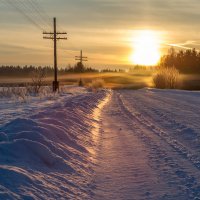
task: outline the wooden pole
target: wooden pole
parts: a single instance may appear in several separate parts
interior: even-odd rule
[[[53,22],[54,20],[54,78],[53,87],[53,91],[55,92],[59,89],[59,85],[57,77],[57,70],[58,72],[57,67],[57,37],[56,22],[56,18],[54,18]]]
[[[54,18],[53,21],[53,25],[54,31],[52,32],[43,32],[43,38],[46,39],[50,39],[54,41],[54,75],[53,88],[53,92],[56,92],[59,88],[58,75],[57,58],[57,40],[68,40],[66,39],[68,38],[63,36],[67,34],[66,32],[57,32],[56,18]],[[64,35],[60,37],[59,35]],[[48,35],[50,36],[45,36]]]

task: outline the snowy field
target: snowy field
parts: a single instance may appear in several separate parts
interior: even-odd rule
[[[104,90],[97,92],[89,92],[83,88],[69,87],[65,91],[54,96],[32,97],[24,102],[11,98],[0,98],[0,200],[28,199],[47,200],[55,199],[106,200],[114,199],[121,200],[200,200],[200,92],[179,91],[147,89],[137,90],[124,90],[114,91]]]

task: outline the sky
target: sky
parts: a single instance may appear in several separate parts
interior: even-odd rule
[[[159,37],[160,49],[161,54],[165,54],[171,45],[181,48],[193,48],[200,49],[200,0],[133,0],[0,0],[0,64],[25,65],[53,65],[53,42],[50,40],[44,40],[42,31],[52,31],[53,27],[53,17],[57,17],[58,30],[68,32],[68,40],[58,42],[58,60],[59,66],[65,66],[75,63],[74,57],[79,55],[79,52],[82,48],[84,56],[88,57],[87,66],[126,66],[132,64],[130,58],[134,51],[133,41],[137,34],[143,30],[151,30]],[[39,11],[40,15],[35,11]]]

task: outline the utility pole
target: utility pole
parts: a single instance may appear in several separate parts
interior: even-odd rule
[[[83,57],[83,54],[81,49],[80,54],[80,56],[75,56],[75,60],[80,61],[81,65],[83,65],[83,61],[88,61],[88,57]]]
[[[57,41],[60,40],[67,40],[67,37],[62,37],[64,36],[68,33],[64,32],[57,32],[56,19],[56,18],[53,19],[53,23],[54,31],[52,32],[43,32],[43,39],[50,39],[54,41],[54,75],[53,88],[53,92],[56,92],[59,88],[58,76],[57,59]],[[60,35],[63,35],[61,38]]]

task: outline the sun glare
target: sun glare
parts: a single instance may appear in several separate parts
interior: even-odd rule
[[[133,40],[133,54],[132,54],[130,59],[133,64],[144,65],[150,66],[151,65],[156,65],[158,62],[160,58],[160,40],[159,36],[156,32],[148,30],[143,30],[145,31],[139,31]]]

